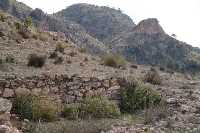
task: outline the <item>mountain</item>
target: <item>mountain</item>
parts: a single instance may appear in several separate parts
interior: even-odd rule
[[[29,15],[32,9],[28,6],[23,3],[19,2],[18,2],[15,0],[1,0],[0,3],[0,9],[7,12],[20,19],[24,19],[25,17]]]
[[[82,26],[72,21],[67,20],[65,21],[64,21],[61,19],[54,16],[45,14],[42,10],[38,9],[36,9],[32,11],[29,16],[30,16],[33,18],[33,22],[37,25],[36,26],[41,28],[42,29],[50,31],[57,31],[65,33],[65,36],[80,47],[85,49],[92,54],[101,54],[105,53],[106,49],[103,43],[99,41],[95,38],[88,34]]]
[[[118,10],[107,7],[104,7],[87,4],[76,4],[69,7],[57,13],[49,15],[44,13],[42,10],[38,9],[34,10],[22,3],[18,2],[14,0],[0,0],[0,9],[5,11],[21,19],[31,16],[35,25],[40,28],[48,31],[63,32],[67,38],[74,42],[78,46],[85,49],[92,54],[97,54],[101,56],[108,52],[111,52],[123,55],[128,61],[135,62],[139,64],[152,65],[156,65],[161,67],[168,68],[182,72],[187,71],[191,72],[200,71],[200,52],[199,48],[195,48],[168,35],[167,35],[157,19],[152,18],[141,21],[137,26],[131,19],[130,17]]]
[[[70,20],[75,22],[79,24],[84,27],[89,34],[101,41],[105,43],[109,42],[109,40],[110,40],[121,33],[126,32],[134,28],[135,25],[131,18],[125,14],[123,14],[120,10],[116,10],[108,7],[101,7],[88,4],[75,4],[55,14],[54,15],[64,19],[65,20]]]
[[[29,16],[32,17],[33,21],[36,26],[41,28],[45,30],[52,31],[57,31],[65,33],[66,37],[80,47],[86,49],[86,51],[87,51],[92,54],[96,54],[101,55],[105,53],[106,49],[103,43],[99,41],[95,38],[88,34],[82,26],[72,21],[65,21],[65,23],[62,19],[58,18],[55,17],[51,15],[45,14],[42,10],[38,9],[33,10],[28,6],[20,2],[18,2],[15,0],[1,0],[0,3],[0,10],[2,10],[11,14],[21,20],[23,20]]]
[[[140,64],[145,64],[158,65],[162,67],[165,67],[180,71],[198,71],[200,70],[200,66],[199,61],[195,60],[194,53],[199,56],[199,53],[191,46],[183,42],[179,41],[172,37],[166,34],[156,19],[148,19],[141,22],[135,27],[133,31],[126,33],[124,33],[119,36],[111,41],[110,44],[112,46],[112,50],[117,53],[121,53],[123,55],[130,61],[135,61]]]
[[[61,18],[65,21],[69,20],[74,21],[82,26],[92,36],[102,41],[105,45],[109,47],[111,52],[121,54],[126,57],[126,59],[132,62],[136,62],[140,64],[155,65],[168,68],[179,71],[189,71],[191,72],[200,70],[199,58],[199,52],[189,45],[183,42],[179,41],[172,37],[166,34],[164,30],[157,19],[152,18],[141,21],[137,26],[128,16],[124,14],[119,10],[112,9],[107,7],[102,7],[86,4],[75,4],[53,15]]]

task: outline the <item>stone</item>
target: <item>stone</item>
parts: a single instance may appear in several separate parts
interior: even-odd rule
[[[41,94],[41,88],[36,88],[31,90],[33,91],[31,92],[32,94],[37,96]]]
[[[3,93],[3,97],[6,98],[10,98],[14,97],[14,91],[11,89],[6,88]]]
[[[18,96],[19,95],[27,95],[31,93],[30,90],[29,90],[25,88],[18,88],[15,90],[15,94]]]
[[[108,91],[118,90],[122,87],[118,86],[113,86],[109,88]]]
[[[12,108],[12,104],[9,100],[1,98],[0,99],[0,113],[10,112],[11,108]]]
[[[64,95],[62,98],[62,101],[63,99],[64,103],[69,104],[74,102],[75,100],[75,96],[68,95]]]

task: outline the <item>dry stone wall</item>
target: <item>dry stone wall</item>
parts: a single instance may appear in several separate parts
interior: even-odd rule
[[[70,77],[66,75],[61,75],[49,76],[44,75],[40,76],[21,78],[16,77],[8,78],[4,78],[0,79],[0,97],[7,98],[7,99],[15,97],[17,93],[18,94],[22,92],[29,94],[29,93],[37,95],[48,95],[57,96],[65,103],[71,103],[80,101],[83,97],[91,96],[96,95],[102,95],[107,96],[112,100],[119,100],[119,91],[120,87],[119,83],[119,79],[113,78],[104,79],[100,79],[92,77],[88,78],[84,77],[80,77],[75,75]]]

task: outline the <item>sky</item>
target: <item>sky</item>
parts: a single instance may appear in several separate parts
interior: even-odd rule
[[[200,47],[200,33],[199,35],[200,27],[200,0],[19,0],[17,1],[23,2],[29,6],[33,8],[39,8],[43,10],[45,12],[49,14],[54,13],[63,9],[73,4],[80,3],[86,3],[93,4],[101,6],[107,6],[112,7],[117,9],[120,8],[123,12],[124,13],[130,16],[136,24],[140,22],[141,20],[149,18],[157,18],[165,31],[167,33],[170,35],[172,34],[176,34],[178,39],[185,42],[190,44],[196,47]]]

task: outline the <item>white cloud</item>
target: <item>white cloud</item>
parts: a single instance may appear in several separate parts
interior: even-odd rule
[[[130,0],[75,0],[17,0],[25,3],[33,8],[40,8],[44,11],[48,13],[51,13],[56,12],[69,6],[76,3],[87,3],[99,5],[112,7],[119,8],[125,13],[129,15],[133,20],[133,21],[137,23],[143,19],[150,18],[158,18],[165,31],[169,34],[175,33],[178,37],[178,39],[179,39],[188,43],[194,46],[196,46],[200,47],[200,38],[199,34],[200,26],[200,19],[199,15],[200,11],[200,1],[198,0]]]

